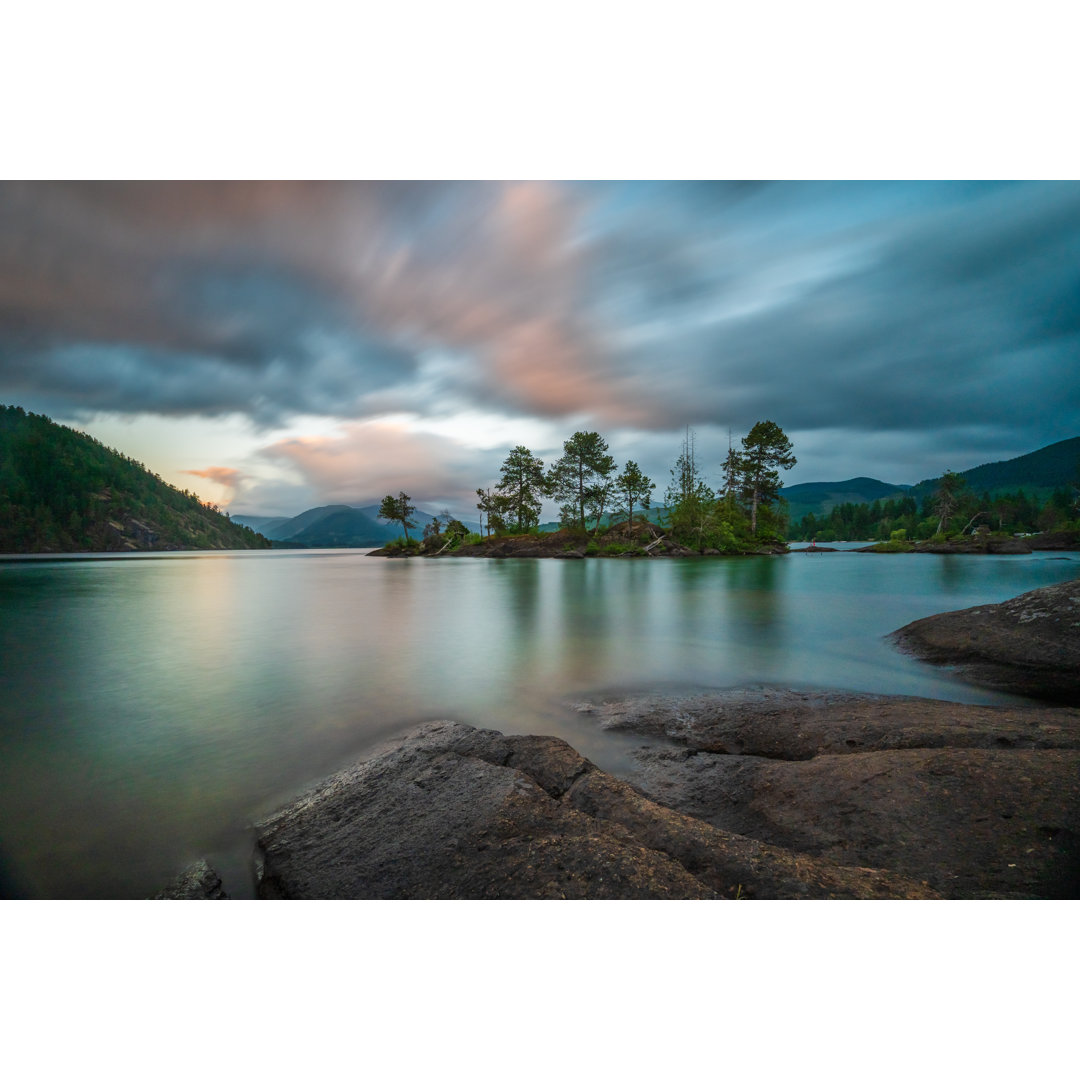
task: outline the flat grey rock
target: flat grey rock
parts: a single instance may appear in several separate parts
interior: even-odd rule
[[[847,867],[732,834],[660,805],[622,781],[603,773],[559,738],[535,736],[508,736],[447,721],[424,726],[383,752],[336,775],[255,827],[262,866],[259,894],[262,898],[453,899],[679,899],[737,897],[782,898],[929,898],[937,895],[924,884],[878,868]]]
[[[648,736],[652,744],[635,751],[630,781],[650,799],[727,831],[846,865],[883,867],[923,882],[950,898],[1080,898],[1080,710],[1070,708],[979,706],[911,698],[753,687],[733,691],[632,695],[575,703],[574,707],[607,728]]]

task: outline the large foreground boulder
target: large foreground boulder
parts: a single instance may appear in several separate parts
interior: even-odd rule
[[[594,715],[602,727],[645,735],[650,743],[634,752],[636,766],[628,779],[648,798],[724,830],[847,865],[883,867],[927,883],[950,898],[1080,898],[1080,709],[973,706],[911,698],[754,688],[738,691],[640,695],[575,703],[576,710]]]
[[[447,721],[424,726],[386,751],[341,773],[255,827],[261,866],[259,895],[264,898],[506,899],[527,898],[606,899],[775,898],[927,898],[937,895],[925,884],[882,869],[840,865],[732,833],[663,806],[600,770],[557,737],[503,735]]]
[[[890,636],[899,648],[923,660],[952,667],[964,679],[1013,693],[1071,704],[1080,704],[1080,579],[1027,592],[1001,604],[985,605],[936,615],[910,623]]]

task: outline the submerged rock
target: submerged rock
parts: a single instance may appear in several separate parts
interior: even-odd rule
[[[646,735],[654,744],[637,750],[630,781],[650,799],[727,831],[842,864],[885,868],[925,882],[949,898],[1080,898],[1080,710],[965,705],[914,698],[750,688],[738,691],[643,695],[575,704],[577,711],[592,714],[603,727]]]
[[[1080,705],[1080,579],[1034,590],[1000,604],[986,605],[935,615],[911,623],[889,636],[902,650],[931,663],[954,666],[962,678],[1013,693]]]
[[[426,725],[375,757],[345,770],[255,827],[262,866],[259,895],[264,898],[520,899],[805,898],[928,898],[937,895],[924,884],[882,869],[845,866],[734,834],[653,801],[624,782],[601,771],[557,737],[508,736],[448,721]]]
[[[157,900],[215,900],[230,899],[223,890],[220,875],[204,860],[200,859],[186,868],[172,883],[153,897]]]

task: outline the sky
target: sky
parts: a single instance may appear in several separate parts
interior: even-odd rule
[[[422,509],[474,516],[475,488],[494,484],[507,451],[521,443],[552,464],[571,433],[594,429],[606,437],[619,466],[633,458],[663,491],[689,425],[706,478],[718,483],[727,448],[759,420],[773,420],[791,437],[798,461],[786,484],[865,476],[905,484],[1025,453],[1080,433],[1080,182],[1020,182],[84,182],[0,182],[0,399],[81,429],[235,514],[291,515],[329,502],[364,506],[404,489]]]

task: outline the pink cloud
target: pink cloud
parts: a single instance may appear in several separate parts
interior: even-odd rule
[[[215,466],[200,470],[182,470],[186,474],[204,478],[231,489],[235,489],[243,477],[241,472],[235,468],[219,466]]]
[[[476,453],[448,438],[434,434],[409,432],[401,426],[387,423],[371,422],[346,425],[341,436],[283,439],[261,450],[262,456],[292,465],[321,501],[359,506],[378,500],[385,494],[406,490],[416,502],[452,503],[458,509],[475,503],[474,490],[488,479]]]

